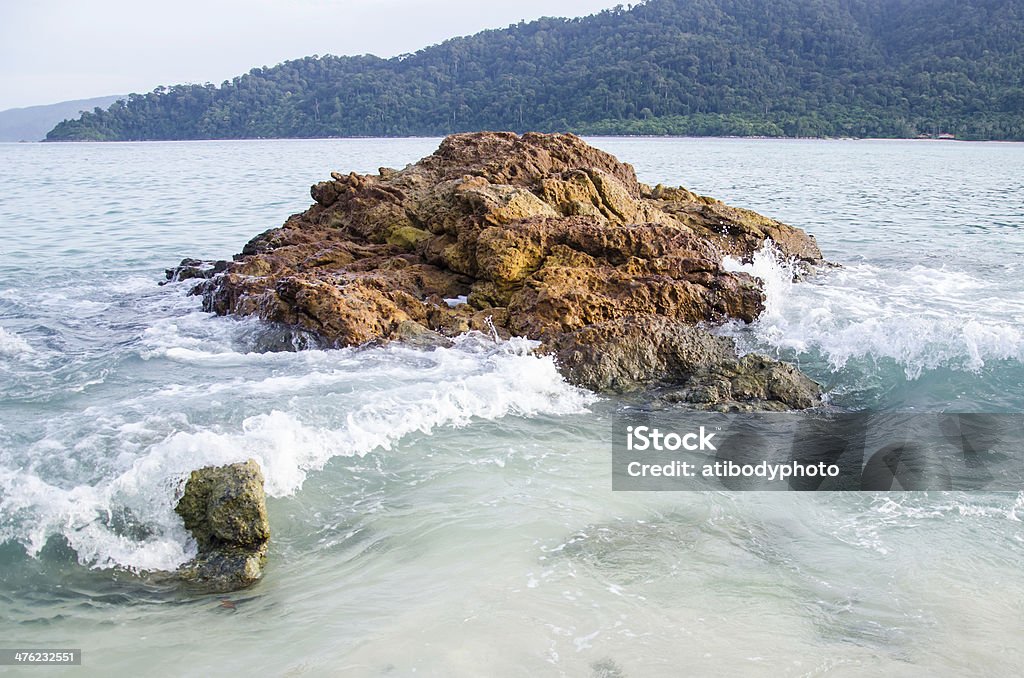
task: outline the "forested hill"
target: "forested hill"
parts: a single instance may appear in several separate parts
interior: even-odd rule
[[[576,19],[545,19],[459,38],[398,58],[314,56],[254,70],[221,85],[179,85],[128,98],[58,126],[47,135],[47,140],[112,140],[433,135],[484,129],[563,131],[594,134],[679,134],[906,137],[944,133],[975,139],[1024,139],[1024,0],[650,0],[643,4]]]

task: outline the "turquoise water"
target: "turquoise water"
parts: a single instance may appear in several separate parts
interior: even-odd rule
[[[571,388],[523,339],[500,344],[476,335],[430,354],[402,348],[276,353],[273,327],[203,314],[185,284],[158,285],[164,270],[186,256],[226,259],[251,237],[309,206],[308,186],[331,172],[399,167],[434,150],[437,139],[0,145],[0,430],[0,634],[4,646],[82,647],[85,674],[202,675],[259,668],[272,675],[737,675],[1017,675],[1023,662],[1022,495],[929,493],[837,495],[611,493],[609,423],[617,403]],[[743,346],[796,361],[825,386],[831,404],[847,408],[1020,412],[1024,402],[1024,145],[881,141],[599,139],[592,142],[634,164],[642,181],[676,184],[769,214],[814,233],[828,259],[843,265],[795,284],[769,252],[744,267],[764,279],[770,303],[756,324],[720,328]],[[146,575],[187,560],[194,548],[171,510],[181,478],[193,467],[251,457],[265,468],[274,536],[265,580],[224,608],[217,597],[186,596]]]

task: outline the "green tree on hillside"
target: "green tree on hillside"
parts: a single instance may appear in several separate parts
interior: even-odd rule
[[[1024,0],[653,0],[627,9],[620,7],[577,20],[548,18],[452,40],[398,58],[314,56],[257,69],[216,86],[210,84],[161,87],[59,124],[47,140],[119,140],[346,136],[435,135],[483,129],[559,131],[599,134],[653,134],[898,137],[948,132],[964,138],[1024,139]]]

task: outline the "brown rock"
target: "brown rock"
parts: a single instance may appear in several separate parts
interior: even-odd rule
[[[817,384],[791,366],[760,355],[748,355],[738,359],[732,339],[714,336],[704,328],[657,316],[639,316],[598,323],[570,333],[564,333],[544,346],[544,350],[554,355],[561,371],[567,380],[593,390],[625,393],[654,386],[671,387],[667,399],[672,402],[685,403],[694,408],[734,411],[803,409],[815,406],[820,400],[820,390]]]
[[[754,252],[770,239],[785,257],[791,257],[810,264],[823,264],[822,256],[812,235],[749,210],[730,206],[710,197],[697,195],[683,188],[669,188],[659,185],[650,192],[650,200],[661,210],[717,245],[725,253],[748,261]]]
[[[369,175],[335,173],[310,189],[316,205],[250,241],[233,263],[196,287],[208,311],[256,316],[302,328],[335,345],[352,345],[424,336],[417,328],[449,337],[480,325],[486,317],[500,336],[521,335],[558,345],[564,335],[599,326],[572,341],[596,341],[607,335],[601,323],[616,323],[621,334],[629,318],[659,317],[682,337],[681,325],[735,318],[751,321],[763,310],[763,296],[758,281],[745,274],[724,271],[721,261],[726,253],[746,259],[770,240],[785,254],[813,264],[822,260],[814,240],[798,229],[681,189],[640,185],[632,167],[570,135],[477,133],[448,136],[435,153],[404,169]],[[745,381],[722,377],[703,392],[710,400],[746,391]],[[449,308],[442,300],[467,294],[470,303]],[[776,374],[777,392],[788,389],[785,374]],[[748,392],[751,398],[772,399],[770,391]]]
[[[717,337],[695,326],[659,316],[646,315],[596,323],[573,332],[562,334],[545,346],[545,350],[554,354],[562,372],[569,381],[597,391],[629,392],[657,383],[675,383],[695,372],[734,358],[732,341]]]

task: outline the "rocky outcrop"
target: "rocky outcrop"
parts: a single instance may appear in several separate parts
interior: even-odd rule
[[[682,189],[640,184],[632,167],[570,135],[479,133],[448,136],[435,153],[402,170],[381,169],[377,175],[339,174],[312,187],[313,207],[253,239],[227,266],[203,267],[191,261],[168,276],[197,278],[205,309],[221,314],[253,315],[307,331],[336,346],[415,339],[433,344],[473,328],[538,339],[561,358],[565,373],[580,384],[600,389],[664,379],[682,379],[689,366],[672,353],[690,341],[692,351],[714,350],[714,358],[739,364],[731,348],[692,325],[734,318],[750,322],[762,311],[764,297],[757,279],[723,269],[725,254],[748,259],[769,240],[785,255],[813,265],[822,259],[814,239],[799,229]],[[617,340],[623,357],[637,350],[636,364],[609,368],[583,365],[589,355],[605,366],[610,359],[598,346]],[[661,322],[676,349],[636,329]],[[773,400],[773,391],[730,386],[730,398],[741,393]],[[643,338],[658,344],[632,350],[629,343]],[[731,385],[740,375],[721,374]]]
[[[181,567],[177,573],[183,580],[206,591],[217,592],[233,591],[252,585],[261,577],[270,533],[265,500],[263,475],[258,464],[251,459],[246,462],[217,467],[208,467],[193,471],[185,486],[183,495],[175,509],[197,542],[198,552],[196,558]]]
[[[694,408],[727,412],[734,411],[802,409],[815,406],[820,401],[820,390],[817,384],[792,366],[758,355],[737,357],[732,339],[714,336],[702,328],[657,316],[641,316],[595,324],[574,332],[561,335],[546,346],[546,350],[554,352],[568,380],[593,390],[626,393],[644,388],[661,386],[670,389],[663,399],[677,403],[685,403]]]

